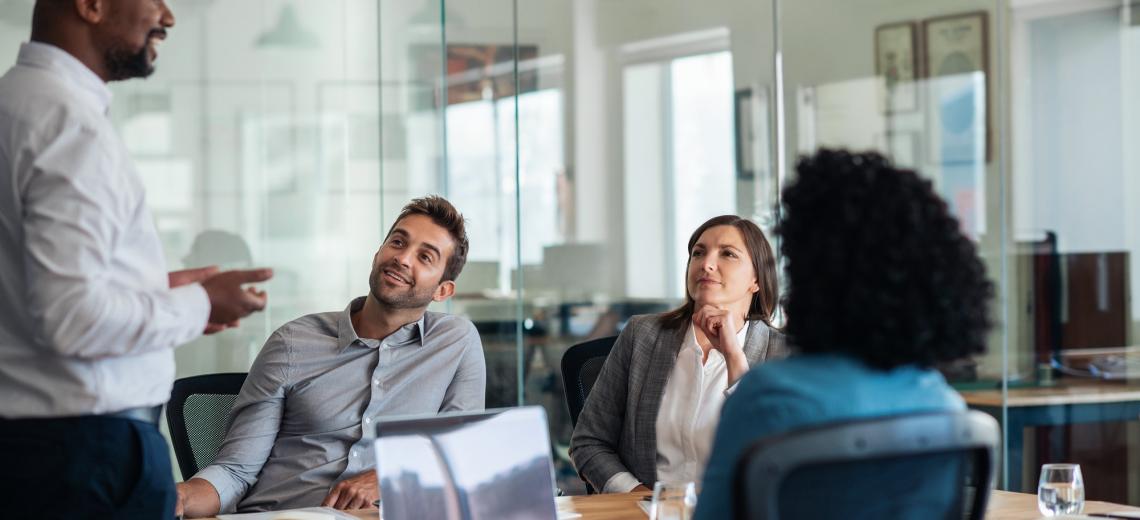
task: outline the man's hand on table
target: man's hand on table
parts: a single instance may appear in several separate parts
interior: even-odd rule
[[[353,477],[344,480],[335,484],[320,505],[324,507],[332,507],[339,510],[362,509],[373,507],[373,503],[380,498],[379,490],[376,472],[370,470]]]
[[[190,518],[216,516],[220,511],[220,498],[215,488],[205,479],[193,478],[188,481],[176,484],[177,498],[175,512],[176,516],[183,516]]]

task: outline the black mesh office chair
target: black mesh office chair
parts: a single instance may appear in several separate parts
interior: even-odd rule
[[[571,419],[572,426],[576,426],[577,421],[586,400],[615,341],[618,336],[609,336],[589,341],[571,346],[563,355],[561,362],[561,367],[567,403]],[[592,494],[596,491],[586,479],[582,478],[588,494]]]
[[[736,469],[734,499],[736,519],[913,519],[983,519],[989,494],[993,490],[1000,432],[995,419],[979,411],[908,415],[827,425],[762,439],[742,454]]]
[[[610,336],[589,341],[571,346],[564,354],[561,361],[561,368],[566,392],[566,399],[572,422],[572,426],[576,426],[578,417],[582,410],[586,399],[599,374],[604,362],[618,336]]]
[[[187,377],[175,381],[167,408],[167,422],[179,468],[184,480],[191,478],[199,469],[213,462],[223,440],[227,417],[246,378],[247,373],[222,373]]]

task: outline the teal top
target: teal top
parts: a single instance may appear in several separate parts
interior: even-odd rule
[[[759,438],[824,423],[911,413],[964,410],[964,402],[937,371],[905,366],[886,371],[874,369],[850,357],[838,355],[801,355],[760,365],[745,375],[724,405],[711,454],[705,471],[694,520],[732,518],[734,473],[739,456]]]

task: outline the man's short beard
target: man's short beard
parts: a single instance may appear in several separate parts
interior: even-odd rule
[[[370,279],[370,291],[373,298],[386,307],[393,309],[408,309],[425,308],[431,303],[434,295],[430,293],[422,296],[416,294],[415,285],[410,286],[407,291],[394,296],[385,296],[381,291],[383,269],[377,271],[375,276]]]
[[[383,295],[378,288],[374,288],[371,292],[373,297],[380,303],[389,308],[394,309],[407,309],[426,308],[432,300],[431,294],[418,298],[414,292],[409,291],[396,296],[388,297]]]
[[[104,57],[110,81],[124,80],[134,78],[146,78],[154,72],[154,68],[148,57],[149,49],[145,44],[139,51],[133,52],[125,47],[116,46],[106,49]]]

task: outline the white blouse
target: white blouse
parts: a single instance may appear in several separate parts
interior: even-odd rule
[[[694,329],[690,324],[666,384],[656,421],[657,456],[656,460],[657,480],[667,482],[700,482],[713,442],[722,406],[732,389],[728,387],[728,373],[725,359],[718,350],[711,349],[706,362],[702,363],[703,353],[697,341]],[[611,477],[602,490],[607,493],[628,492],[642,483],[630,473],[622,472]],[[750,325],[746,322],[737,334],[738,344],[743,345]]]

